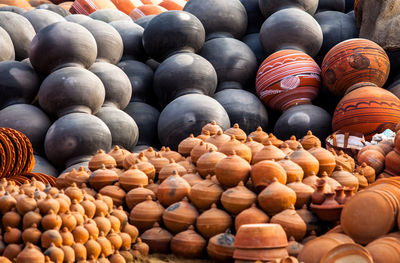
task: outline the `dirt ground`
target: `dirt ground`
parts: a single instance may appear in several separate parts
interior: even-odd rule
[[[208,260],[202,259],[197,259],[193,260],[178,258],[173,255],[156,254],[152,254],[148,256],[140,259],[135,260],[135,262],[140,263],[188,263],[210,263],[213,262]]]

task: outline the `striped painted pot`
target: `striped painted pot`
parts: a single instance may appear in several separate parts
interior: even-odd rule
[[[379,87],[382,87],[386,81],[388,77],[390,69],[390,64],[388,56],[380,46],[372,41],[365,39],[358,38],[344,41],[335,46],[326,54],[321,67],[322,73],[321,73],[324,83],[332,93],[338,96],[343,96],[348,88],[356,83],[365,82],[369,82],[373,83]]]
[[[321,71],[319,67],[312,57],[301,51],[293,50],[281,50],[267,57],[261,65],[257,73],[256,82],[256,89],[258,95],[264,104],[275,110],[279,110],[284,111],[293,106],[303,104],[310,104],[313,99],[317,96],[321,85],[320,73]]]
[[[145,4],[136,8],[129,14],[131,18],[135,21],[142,17],[150,15],[157,15],[168,10],[160,6],[151,4]]]
[[[332,121],[332,125],[333,131],[341,130],[347,132],[358,132],[364,134],[366,140],[370,140],[374,134],[383,132],[384,130],[389,129],[395,130],[395,126],[400,122],[400,100],[390,92],[371,83],[359,83],[349,88],[349,92],[344,96],[337,106]]]

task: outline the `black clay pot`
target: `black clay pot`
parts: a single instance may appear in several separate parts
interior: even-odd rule
[[[149,100],[152,93],[153,85],[153,78],[154,74],[152,69],[148,66],[140,61],[130,60],[119,62],[117,66],[121,68],[125,72],[129,79],[131,83],[132,89],[132,94],[131,101],[136,101],[145,102]]]
[[[137,153],[139,153],[146,150],[152,146],[150,145],[137,145],[132,151],[132,152]],[[155,150],[155,149],[153,146],[152,148]]]
[[[253,52],[256,57],[258,65],[259,65],[264,61],[267,56],[266,55],[259,39],[259,34],[257,33],[253,33],[255,34],[250,34],[245,36],[242,40]]]
[[[39,91],[39,104],[48,114],[60,117],[67,114],[75,112],[79,112],[91,114],[97,112],[103,104],[105,97],[105,89],[100,79],[94,74],[88,70],[76,67],[67,67],[56,71],[49,75],[43,82]]]
[[[156,71],[160,64],[160,63],[154,60],[155,59],[148,58],[150,59],[146,60],[145,64],[150,67],[153,71],[154,72]]]
[[[277,11],[288,8],[297,8],[301,10],[305,11],[311,15],[312,15],[316,12],[318,5],[319,0],[259,0],[259,6],[262,14],[267,18]]]
[[[270,16],[264,23],[260,31],[260,41],[267,55],[271,54],[282,49],[294,49],[302,51],[313,57],[316,56],[322,46],[323,36],[321,28],[317,21],[309,14],[297,8],[287,8],[279,11]]]
[[[130,80],[123,70],[116,66],[112,64],[104,62],[96,62],[88,69],[93,73],[101,80],[104,86],[105,90],[105,99],[103,105],[106,106],[112,106],[122,110],[129,104],[132,94],[132,88]]]
[[[301,138],[306,135],[309,130],[323,142],[332,132],[331,123],[331,118],[330,114],[323,109],[319,107],[312,105],[300,105],[290,108],[284,112],[278,120],[275,125],[274,131],[274,135],[283,140],[287,140],[294,134],[297,138]]]
[[[356,27],[355,22],[351,17],[346,14],[340,12],[334,11],[326,11],[317,13],[314,17],[321,27],[323,34],[323,43],[321,48],[317,56],[317,60],[321,62],[330,49],[337,44],[345,40],[359,37],[358,36],[358,32]]]
[[[93,19],[88,16],[80,14],[72,14],[70,15],[69,15],[65,17],[66,21],[72,22],[75,23],[82,23]]]
[[[190,53],[180,53],[182,54],[177,54],[170,57],[160,64],[154,74],[154,84],[153,82],[154,91],[161,104],[165,105],[174,99],[180,96],[192,93],[202,94],[204,95],[213,96],[217,86],[217,74],[212,64],[202,57],[196,54]]]
[[[345,6],[346,12],[350,12],[350,11],[354,10],[354,0],[345,0]]]
[[[203,46],[205,39],[205,30],[200,20],[190,13],[182,11],[170,11],[159,14],[151,20],[144,31],[142,40],[144,48],[147,54],[158,62],[161,62],[169,56],[181,52],[192,52],[196,53]]]
[[[93,19],[79,24],[88,29],[95,39],[97,44],[97,57],[96,61],[107,62],[113,64],[117,64],[120,60],[122,56],[123,52],[123,42],[121,37],[117,30],[105,22]]]
[[[216,38],[206,42],[201,50],[200,54],[212,64],[216,70],[218,78],[218,86],[217,91],[234,88],[245,88],[253,83],[254,81],[258,66],[256,58],[251,49],[244,43],[238,40],[231,38]]]
[[[22,14],[25,18],[29,20],[36,32],[37,33],[42,29],[52,24],[59,22],[66,21],[62,16],[54,12],[44,9],[33,9],[35,10],[28,11]]]
[[[57,170],[44,158],[38,155],[34,155],[35,163],[34,167],[32,172],[37,173],[41,173],[49,175],[54,177],[58,177],[59,174]]]
[[[400,77],[398,76],[397,75],[394,81],[387,89],[399,98],[400,98]]]
[[[244,90],[232,89],[226,89],[215,94],[214,97],[224,108],[228,114],[231,124],[238,123],[240,128],[248,134],[256,130],[258,126],[261,126],[265,131],[268,127],[268,114],[264,106],[258,98],[253,94],[249,92]]]
[[[157,132],[157,125],[160,113],[157,109],[145,103],[139,102],[132,102],[123,110],[132,117],[135,121],[137,125],[139,130],[139,134],[138,145],[153,145],[157,144],[158,139]]]
[[[144,29],[145,29],[150,21],[155,17],[157,16],[155,15],[148,15],[143,17],[142,17],[136,20],[135,23],[142,27]]]
[[[0,7],[0,12],[6,11],[15,13],[17,14],[21,14],[27,11],[26,9],[15,6],[2,6],[4,7]]]
[[[102,107],[95,115],[102,120],[106,124],[110,131],[112,136],[112,146],[118,145],[128,150],[132,150],[136,145],[138,141],[139,135],[139,130],[137,125],[132,117],[123,111],[113,107]]]
[[[186,138],[192,133],[197,135],[201,133],[202,127],[208,123],[215,121],[224,130],[228,129],[230,126],[229,116],[223,107],[214,99],[205,95],[195,94],[190,94],[179,97],[166,106],[160,115],[158,123],[158,136],[162,145],[172,147],[170,148],[176,150],[179,143]]]
[[[328,11],[332,11],[345,12],[345,0],[319,0],[318,7],[318,12]]]
[[[240,0],[240,1],[243,5],[244,6],[247,13],[247,18],[248,22],[246,34],[258,33],[265,19],[259,8],[259,1],[257,0]]]
[[[67,167],[77,163],[87,161],[100,149],[102,149],[107,152],[111,149],[111,145],[112,139],[110,130],[104,122],[95,116],[83,113],[72,113],[59,118],[49,129],[45,138],[45,150],[48,160],[57,167]]]
[[[21,132],[25,134],[31,142],[33,148],[36,153],[42,151],[45,135],[51,124],[51,122],[47,115],[40,109],[32,105],[26,104],[15,104],[5,108],[0,111],[0,127],[12,128]]]
[[[15,52],[13,43],[10,36],[7,32],[7,31],[0,27],[0,62],[5,61],[11,61],[15,59]]]
[[[18,14],[11,12],[5,11],[0,13],[0,25],[3,29],[7,31],[13,43],[15,51],[15,56],[16,60],[23,60],[29,56],[29,48],[32,40],[36,33],[30,22],[24,17]]]
[[[90,17],[96,20],[100,20],[107,23],[115,21],[122,20],[132,21],[132,19],[126,14],[118,10],[112,9],[101,9],[103,10],[98,10],[94,12],[89,15]]]
[[[0,76],[1,80],[0,85],[0,107],[1,109],[7,106],[20,103],[26,104],[30,104],[34,99],[37,94],[40,86],[40,81],[39,77],[35,71],[28,65],[24,63],[15,61],[4,61],[0,63]]]
[[[121,21],[116,21],[109,23],[112,26],[117,30],[121,37],[123,42],[123,60],[137,60],[142,61],[146,59],[147,57],[143,47],[142,40],[144,29],[140,26],[131,21],[119,20]]]
[[[74,66],[89,68],[95,61],[97,54],[97,47],[95,39],[87,29],[78,24],[70,22],[62,22],[53,24],[40,31],[33,39],[31,44],[29,58],[33,67],[41,73],[48,74],[52,71],[63,67]]]
[[[205,29],[207,37],[207,40],[218,37],[232,37],[240,39],[245,33],[247,29],[247,15],[246,10],[239,0],[190,0],[185,6],[183,10],[193,14],[201,21]]]
[[[71,15],[71,13],[65,9],[60,6],[53,4],[42,4],[38,6],[37,5],[36,9],[43,9],[51,11],[60,15],[63,17],[65,17],[69,15]]]

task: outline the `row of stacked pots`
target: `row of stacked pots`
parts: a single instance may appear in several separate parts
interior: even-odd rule
[[[116,205],[124,207],[129,214],[130,223],[137,227],[143,241],[149,245],[151,253],[167,253],[171,250],[174,255],[192,258],[202,257],[207,248],[209,257],[219,262],[233,259],[235,248],[235,236],[225,231],[229,229],[232,233],[238,233],[244,224],[264,224],[268,222],[281,225],[285,234],[286,244],[290,238],[288,249],[273,258],[273,253],[243,258],[243,251],[236,254],[238,260],[270,260],[288,256],[298,256],[302,251],[289,248],[301,247],[308,241],[338,224],[342,210],[355,192],[359,191],[375,181],[375,169],[365,164],[357,166],[350,156],[342,152],[338,153],[321,148],[321,141],[310,132],[299,142],[293,136],[290,140],[282,141],[271,135],[266,133],[260,128],[248,135],[237,125],[224,131],[214,123],[210,123],[203,127],[201,135],[195,137],[191,135],[179,144],[177,152],[164,147],[157,153],[151,147],[139,153],[130,153],[118,147],[107,153],[101,150],[88,162],[87,166],[64,173],[57,178],[57,187],[62,188],[68,187],[72,182],[85,188],[89,186],[103,195],[110,196]],[[303,256],[303,262],[315,262],[305,257],[312,257],[312,252]]]

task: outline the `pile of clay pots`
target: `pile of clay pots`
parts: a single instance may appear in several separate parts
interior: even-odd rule
[[[108,153],[101,150],[91,158],[87,166],[61,174],[57,179],[57,186],[62,189],[73,182],[85,188],[89,187],[104,196],[109,196],[117,206],[122,206],[129,214],[129,222],[138,228],[143,242],[149,245],[150,253],[172,253],[180,257],[202,258],[207,250],[209,257],[219,262],[232,259],[256,261],[280,259],[289,256],[297,257],[301,251],[301,247],[315,237],[338,225],[343,207],[351,200],[354,193],[366,187],[375,180],[375,170],[366,164],[356,165],[354,159],[345,153],[322,148],[320,140],[309,132],[300,141],[294,137],[286,141],[279,140],[272,134],[267,134],[260,128],[247,135],[237,124],[224,131],[213,121],[204,126],[201,133],[196,138],[192,135],[181,141],[176,151],[163,147],[157,152],[152,147],[137,153],[131,153],[117,146]],[[252,253],[240,250],[253,248],[241,246],[247,241],[242,241],[236,246],[234,233],[238,234],[244,224],[279,224],[282,228],[281,242],[274,247],[259,247]],[[248,257],[242,258],[245,253],[250,253]],[[247,233],[242,238],[249,238]]]
[[[116,207],[110,197],[99,194],[82,184],[73,183],[61,190],[33,179],[31,183],[26,183],[17,187],[13,182],[3,179],[0,183],[0,208],[2,224],[0,243],[0,253],[2,262],[52,262],[132,262],[135,258],[148,253],[148,246],[140,241],[137,228],[128,223],[128,216],[124,210]],[[71,183],[75,175],[71,175],[67,180]]]

